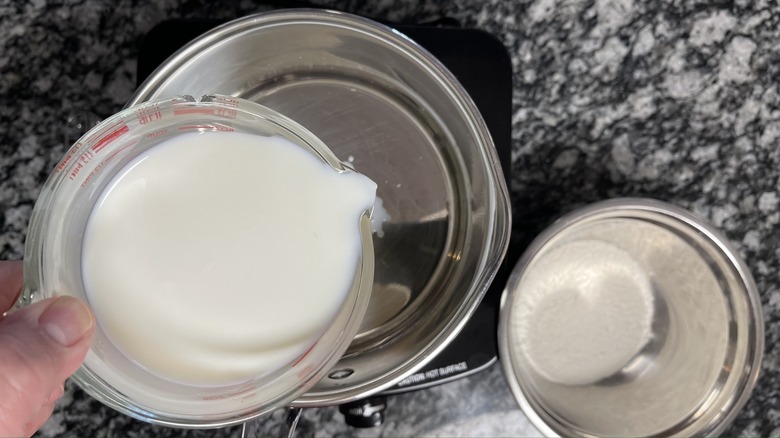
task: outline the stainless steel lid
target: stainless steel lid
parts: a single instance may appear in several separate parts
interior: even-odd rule
[[[718,435],[726,428],[746,402],[758,376],[763,354],[763,320],[759,296],[748,268],[722,235],[687,211],[659,201],[636,199],[618,199],[593,204],[559,219],[532,243],[515,267],[502,297],[499,327],[499,349],[504,370],[516,400],[535,425],[547,436],[683,436]]]
[[[304,406],[338,403],[357,399],[387,388],[421,367],[452,340],[480,302],[501,261],[508,244],[510,221],[508,193],[490,136],[474,104],[454,77],[424,49],[394,30],[365,19],[346,14],[314,10],[287,10],[251,16],[225,24],[185,46],[152,74],[127,105],[180,94],[222,93],[254,101],[288,116],[315,134],[343,161],[376,181],[386,219],[375,224],[375,278],[370,306],[359,335],[333,372],[297,403]],[[374,218],[383,216],[375,209]]]

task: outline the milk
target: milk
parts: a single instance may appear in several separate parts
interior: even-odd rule
[[[188,133],[162,142],[130,162],[103,191],[89,218],[83,242],[83,276],[87,297],[98,323],[109,339],[131,360],[162,378],[185,384],[211,386],[242,382],[289,365],[308,349],[331,323],[343,304],[357,270],[361,247],[359,217],[374,204],[376,184],[356,172],[338,172],[310,153],[284,139],[239,133]]]

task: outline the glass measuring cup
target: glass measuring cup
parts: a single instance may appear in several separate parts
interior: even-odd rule
[[[183,133],[210,131],[233,131],[268,136],[278,136],[298,145],[340,172],[350,172],[323,143],[301,126],[281,115],[257,104],[228,96],[211,95],[196,99],[187,96],[131,107],[102,122],[77,141],[60,162],[42,189],[31,219],[26,244],[25,269],[25,287],[19,305],[58,295],[70,295],[86,299],[82,278],[81,255],[84,232],[92,208],[105,187],[121,169],[140,154],[163,141]],[[289,366],[265,376],[237,384],[213,387],[195,387],[172,382],[155,376],[122,354],[98,325],[95,339],[82,367],[74,374],[74,380],[93,397],[123,413],[148,422],[176,427],[219,427],[243,422],[287,404],[311,388],[341,357],[356,333],[368,303],[373,277],[373,255],[369,211],[360,217],[361,251],[350,291],[336,316],[310,350],[290,362]]]

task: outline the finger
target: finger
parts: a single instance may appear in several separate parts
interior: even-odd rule
[[[94,332],[94,318],[88,307],[78,299],[71,297],[59,297],[42,301],[10,314],[0,321],[0,403],[0,436],[11,435],[25,435],[27,426],[36,422],[34,417],[49,400],[64,380],[78,368],[86,355]]]
[[[24,426],[23,436],[32,436],[50,417],[54,410],[55,405],[54,401],[43,405],[39,411],[34,415],[31,418]]]
[[[52,405],[58,401],[64,394],[64,382],[56,386],[55,389],[52,391],[47,399],[47,402],[52,404]]]
[[[55,388],[41,407],[38,412],[31,416],[29,421],[24,424],[21,436],[31,436],[42,426],[43,426],[52,414],[54,410],[57,401],[64,393],[64,385],[60,384]]]
[[[23,278],[23,263],[20,261],[0,261],[0,315],[11,308],[18,298],[22,290]]]

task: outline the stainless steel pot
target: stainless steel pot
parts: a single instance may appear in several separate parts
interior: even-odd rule
[[[626,198],[599,202],[582,208],[559,219],[532,242],[515,267],[502,297],[499,327],[499,346],[503,367],[513,394],[533,424],[546,436],[592,437],[597,436],[720,436],[747,401],[757,379],[763,358],[764,326],[760,299],[752,274],[727,239],[704,220],[678,207],[652,199]],[[588,324],[579,324],[587,315],[599,312],[594,303],[605,303],[591,293],[584,301],[588,283],[604,291],[610,290],[607,282],[627,273],[625,262],[635,263],[639,273],[649,279],[653,305],[650,335],[641,348],[610,375],[593,382],[554,381],[541,373],[564,364],[577,363],[579,373],[593,357],[597,363],[606,353],[593,348],[586,360],[573,361],[565,347],[574,331],[564,331],[546,345],[556,347],[543,371],[531,364],[528,346],[550,335],[539,331],[524,333],[520,326],[527,321],[528,310],[547,299],[524,287],[532,276],[560,279],[562,273],[579,272],[577,288],[562,280],[544,293],[558,297],[557,316],[567,315],[565,323],[592,339],[618,341],[631,331],[627,324],[598,326],[608,331],[588,330]],[[593,250],[588,259],[558,265],[557,272],[540,269],[556,250],[572,243],[609,245],[621,252],[622,262],[608,261]],[[639,290],[612,289],[609,302],[614,303]],[[618,311],[629,310],[631,316],[641,316],[643,311],[636,306],[630,309],[615,307]],[[572,302],[582,310],[572,317]],[[610,352],[622,347],[610,341]],[[583,265],[591,271],[583,276]]]
[[[375,277],[369,309],[360,331],[344,357],[315,388],[294,402],[293,406],[315,406],[342,403],[362,398],[391,386],[418,369],[444,348],[456,335],[475,310],[497,270],[507,248],[510,226],[508,193],[488,130],[469,96],[445,67],[417,44],[392,29],[352,15],[318,10],[288,10],[249,16],[218,27],[185,46],[155,71],[132,97],[128,105],[181,94],[221,93],[252,100],[292,118],[322,139],[339,158],[379,183],[378,195],[387,214],[385,222],[374,223]]]

